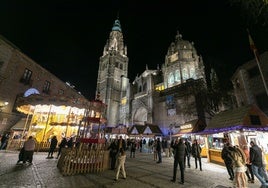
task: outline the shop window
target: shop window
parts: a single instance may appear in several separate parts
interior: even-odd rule
[[[261,122],[259,116],[255,115],[250,115],[250,120],[252,125],[261,125]]]

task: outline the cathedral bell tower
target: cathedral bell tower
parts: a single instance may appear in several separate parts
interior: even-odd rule
[[[121,97],[127,90],[126,83],[128,75],[128,65],[127,48],[124,44],[123,36],[120,22],[117,18],[114,23],[108,39],[104,47],[103,55],[100,57],[96,92],[100,94],[100,98],[107,106],[107,112],[106,116],[107,118],[107,126],[115,126],[119,124],[119,112]]]

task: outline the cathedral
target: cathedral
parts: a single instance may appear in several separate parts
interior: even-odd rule
[[[117,18],[114,23],[107,42],[104,47],[103,54],[100,58],[96,91],[102,100],[107,106],[107,126],[112,127],[123,126],[130,127],[134,125],[144,125],[149,124],[158,125],[164,134],[169,134],[172,127],[179,127],[191,121],[199,120],[206,121],[206,114],[202,107],[202,100],[199,98],[201,90],[207,87],[203,61],[201,55],[198,55],[193,43],[183,39],[181,34],[178,32],[168,48],[165,58],[165,62],[161,66],[157,65],[155,70],[150,70],[147,66],[142,74],[138,76],[132,82],[128,77],[128,64],[127,47],[124,43],[123,35],[120,22]]]

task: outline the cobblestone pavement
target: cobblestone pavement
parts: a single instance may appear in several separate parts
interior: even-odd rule
[[[57,159],[46,159],[47,153],[38,152],[34,154],[33,164],[24,166],[22,165],[16,165],[18,157],[18,152],[10,151],[0,151],[0,187],[5,188],[85,188],[162,188],[166,187],[171,188],[175,187],[188,188],[225,188],[232,187],[232,183],[229,179],[225,167],[211,163],[207,163],[207,158],[202,158],[203,170],[191,168],[186,168],[185,175],[185,181],[184,185],[181,185],[177,182],[173,183],[169,181],[172,177],[173,165],[173,159],[171,158],[163,157],[163,163],[158,164],[153,159],[153,154],[136,152],[136,158],[131,158],[127,157],[126,164],[127,180],[120,179],[116,182],[113,180],[115,176],[115,172],[111,170],[105,170],[104,172],[98,173],[83,174],[71,176],[62,176],[57,167]],[[253,188],[260,187],[260,183],[258,181],[253,184],[248,184],[248,188]],[[177,174],[179,180],[180,175],[179,170]],[[194,166],[194,161],[192,160],[192,166]]]

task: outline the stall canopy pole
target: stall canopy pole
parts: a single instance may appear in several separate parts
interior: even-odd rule
[[[48,125],[51,112],[52,105],[50,105],[50,106],[47,118],[45,129],[43,135],[42,142],[44,142],[44,140],[46,133]]]

